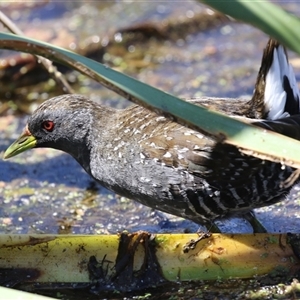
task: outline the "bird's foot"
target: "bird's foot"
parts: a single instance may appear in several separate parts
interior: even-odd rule
[[[196,240],[192,239],[186,243],[183,247],[183,251],[184,253],[188,253],[191,250],[195,249],[197,245],[201,240],[211,237],[211,233],[209,232],[197,232],[198,236],[198,238]]]

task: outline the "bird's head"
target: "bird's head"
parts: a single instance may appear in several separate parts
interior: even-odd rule
[[[9,158],[18,155],[18,154],[35,147],[47,147],[61,150],[70,154],[76,157],[78,151],[84,151],[83,147],[88,148],[89,140],[89,133],[93,120],[92,112],[94,109],[95,103],[80,95],[63,95],[48,100],[38,107],[37,109],[28,120],[26,127],[21,135],[6,151],[3,158]]]

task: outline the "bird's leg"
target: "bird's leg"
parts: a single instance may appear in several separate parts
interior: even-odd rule
[[[205,225],[208,231],[208,232],[213,233],[221,233],[221,231],[217,225],[213,222],[212,222],[209,224]]]
[[[251,211],[242,216],[250,223],[251,227],[252,226],[254,234],[255,233],[267,233],[267,231],[265,227],[261,224],[255,216],[254,212],[252,211]]]

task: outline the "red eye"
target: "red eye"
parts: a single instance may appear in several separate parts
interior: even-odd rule
[[[51,132],[54,128],[54,122],[52,121],[47,120],[46,122],[45,120],[42,124],[42,128],[48,131],[49,132]]]

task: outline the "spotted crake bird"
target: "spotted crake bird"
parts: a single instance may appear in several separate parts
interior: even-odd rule
[[[217,142],[211,137],[180,125],[137,105],[121,110],[102,106],[81,95],[63,95],[45,101],[31,116],[22,135],[6,151],[3,157],[8,158],[32,148],[47,147],[61,150],[73,156],[84,169],[89,174],[103,186],[121,195],[138,201],[147,206],[191,220],[206,227],[212,231],[219,231],[214,220],[236,216],[241,216],[247,219],[258,233],[266,231],[251,212],[255,208],[270,205],[282,200],[291,188],[281,184],[290,177],[293,171],[290,167],[282,168],[281,164],[263,160],[243,154],[234,146]],[[299,93],[294,74],[287,57],[285,49],[274,40],[270,40],[264,52],[254,94],[250,101],[211,98],[193,99],[193,103],[206,106],[233,116],[241,116],[252,119],[253,124],[281,133],[296,139],[300,139]]]

